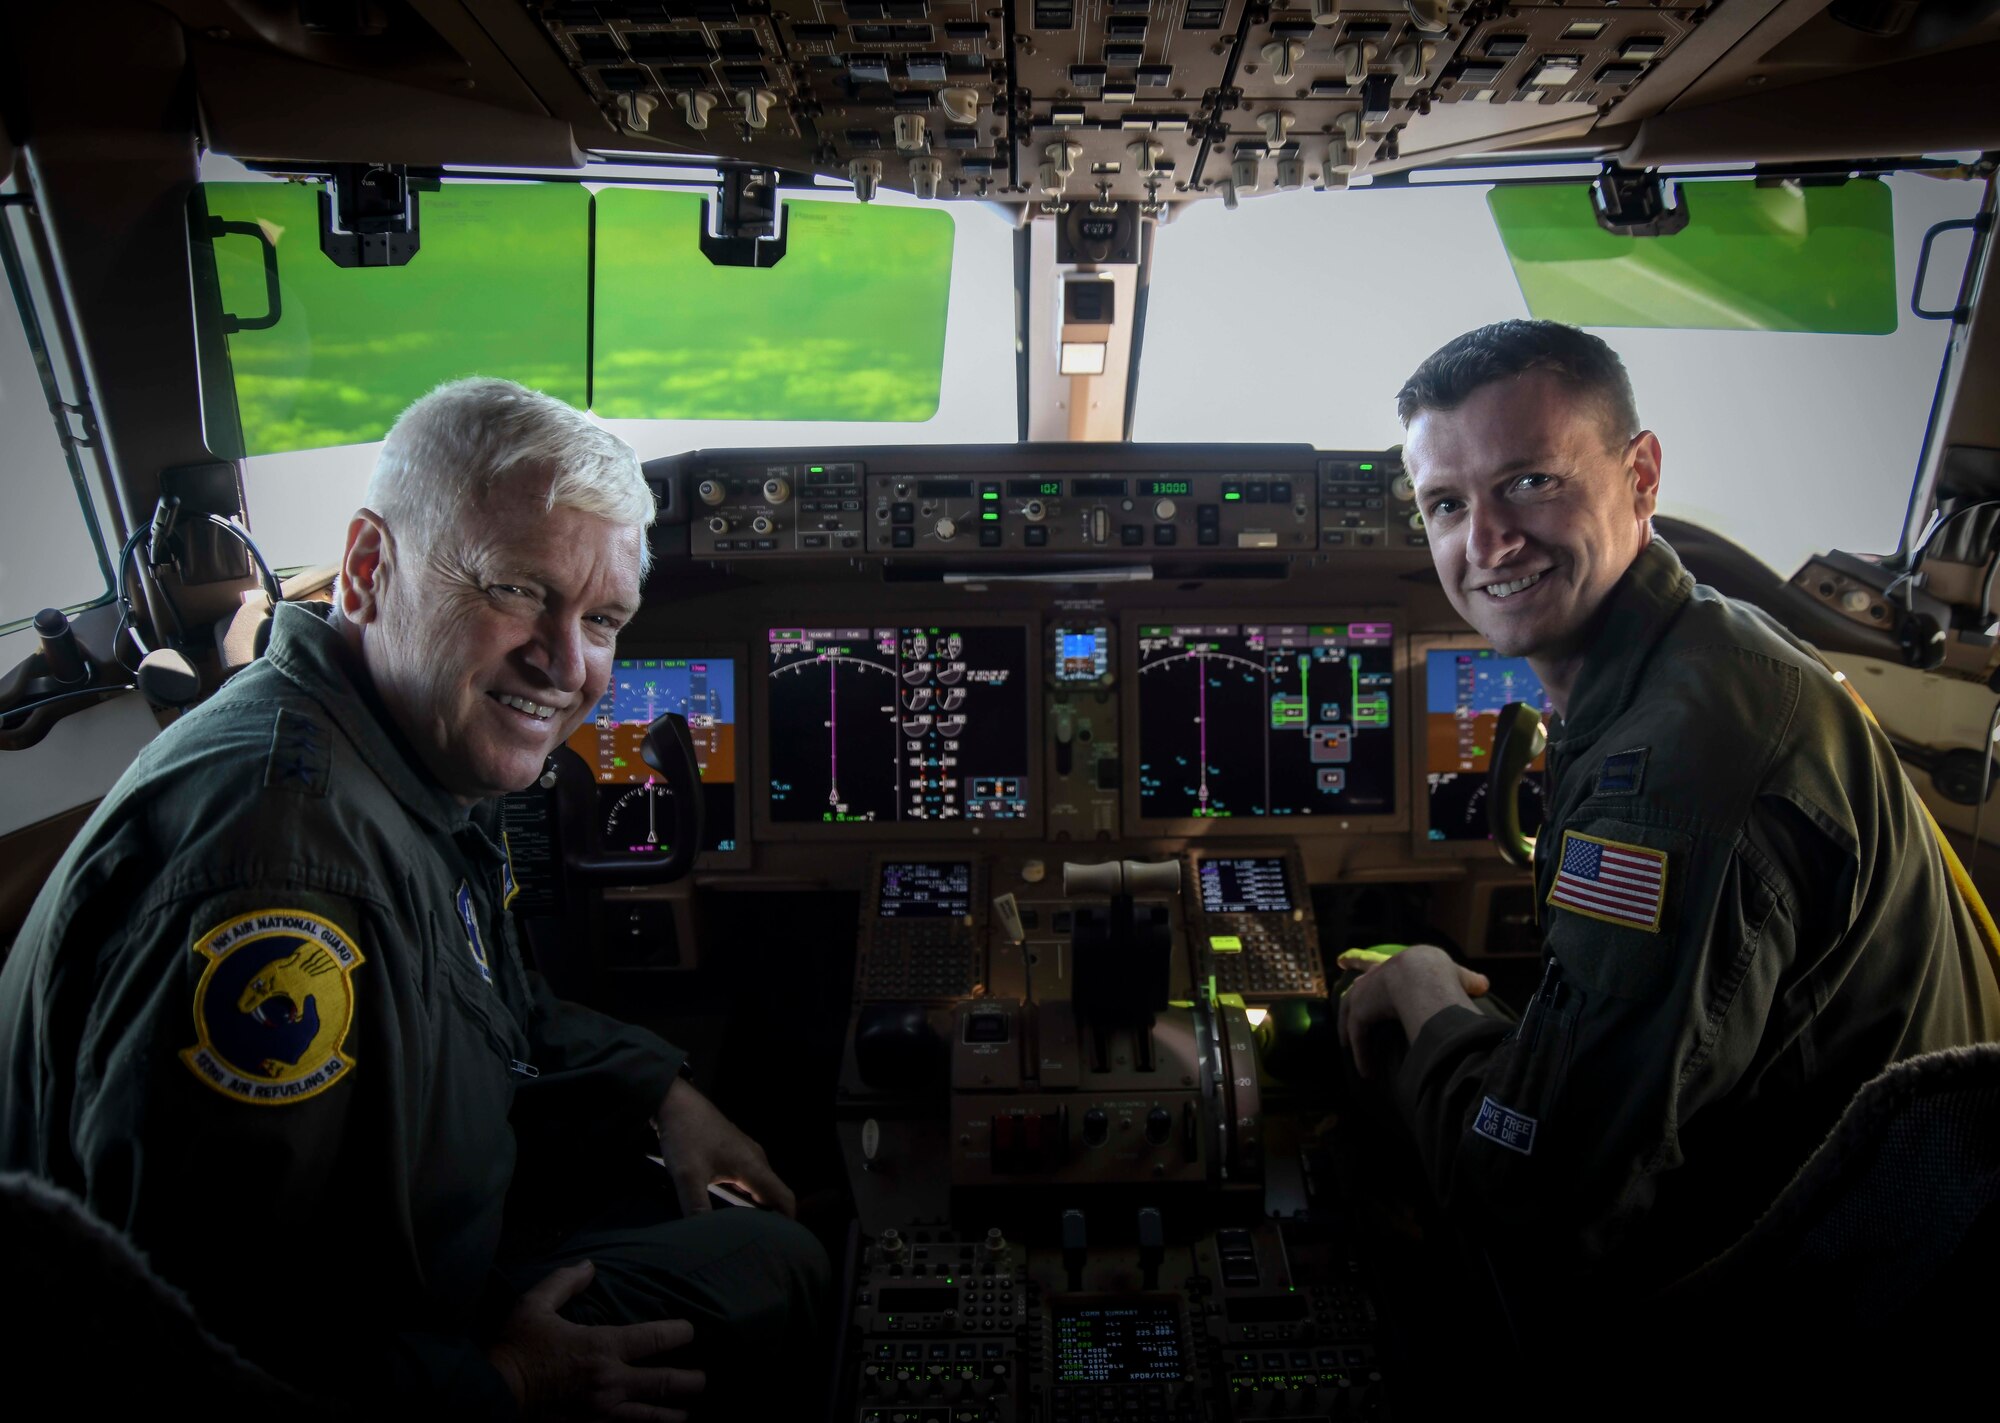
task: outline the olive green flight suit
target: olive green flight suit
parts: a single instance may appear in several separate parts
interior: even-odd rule
[[[1888,743],[1821,661],[1756,609],[1696,585],[1666,543],[1654,540],[1615,588],[1569,710],[1550,737],[1548,815],[1536,845],[1537,905],[1544,936],[1542,981],[1517,1026],[1459,1007],[1433,1016],[1410,1047],[1393,1087],[1441,1205],[1494,1260],[1503,1288],[1519,1298],[1591,1281],[1570,1300],[1641,1290],[1697,1267],[1749,1228],[1814,1149],[1859,1087],[1893,1062],[1930,1050],[1990,1039],[2000,1025],[1994,961],[1944,864],[1924,811]]]
[[[280,606],[267,655],[166,731],[135,762],[88,821],[43,889],[0,975],[0,1165],[53,1179],[131,1237],[219,1335],[307,1392],[361,1400],[378,1417],[395,1401],[428,1417],[512,1417],[516,1408],[478,1341],[494,1310],[542,1269],[499,1260],[504,1208],[518,1162],[574,1150],[583,1129],[643,1128],[674,1080],[683,1054],[649,1032],[555,998],[521,964],[506,903],[512,871],[484,813],[471,814],[425,775],[364,685],[335,629],[306,608]],[[589,1237],[599,1279],[568,1313],[585,1322],[684,1316],[696,1321],[697,1345],[668,1362],[725,1367],[742,1354],[810,1347],[826,1273],[824,1252],[800,1226],[763,1212],[740,1211]]]

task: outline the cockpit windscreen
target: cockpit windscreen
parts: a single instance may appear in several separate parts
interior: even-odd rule
[[[1396,811],[1393,627],[1386,623],[1235,624],[1191,621],[1140,625],[1136,661],[1139,817],[1143,821],[1243,817],[1383,815]]]
[[[824,824],[1027,820],[1033,813],[1029,667],[1031,637],[1027,626],[939,624],[893,627],[789,627],[769,630],[768,737],[771,822]]]

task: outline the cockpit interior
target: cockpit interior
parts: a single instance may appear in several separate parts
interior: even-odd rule
[[[1668,459],[1657,529],[1700,581],[1760,606],[1863,690],[1927,807],[1992,898],[2000,496],[2000,339],[1992,284],[2000,8],[1990,0],[1299,0],[126,0],[11,11],[0,73],[0,248],[10,289],[0,340],[0,943],[10,943],[73,834],[148,742],[260,655],[274,602],[328,600],[344,527],[391,420],[441,380],[500,375],[569,400],[635,446],[658,506],[642,609],[618,639],[612,686],[540,778],[503,801],[521,942],[555,989],[684,1045],[707,1093],[768,1150],[835,1260],[824,1418],[860,1423],[1434,1417],[1439,1323],[1475,1311],[1419,1290],[1361,1202],[1388,1191],[1342,1120],[1334,1015],[1346,951],[1436,943],[1524,1002],[1540,966],[1539,906],[1521,848],[1542,824],[1541,761],[1502,733],[1511,707],[1548,708],[1537,674],[1466,627],[1439,584],[1395,416],[1396,386],[1430,349],[1484,321],[1542,315],[1595,330],[1623,352]]]

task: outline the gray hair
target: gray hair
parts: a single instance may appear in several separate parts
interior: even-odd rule
[[[641,529],[641,577],[650,566],[650,549],[642,533],[656,518],[655,500],[632,448],[567,403],[507,380],[475,377],[443,384],[409,406],[389,430],[364,496],[368,507],[384,517],[410,545],[407,556],[420,556],[467,508],[510,479],[531,473],[550,477],[547,508],[569,508]]]

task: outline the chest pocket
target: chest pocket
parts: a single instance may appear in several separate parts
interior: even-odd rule
[[[1626,820],[1578,817],[1554,837],[1539,890],[1548,950],[1560,959],[1569,977],[1584,990],[1632,1000],[1652,1000],[1665,993],[1683,968],[1680,951],[1690,899],[1688,885],[1694,873],[1694,837],[1684,831]]]

